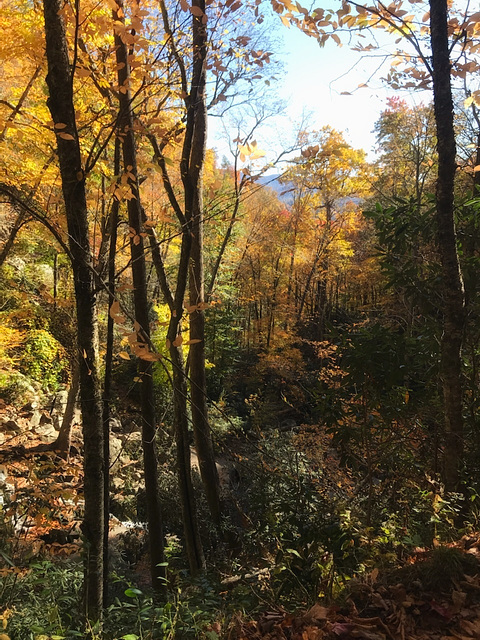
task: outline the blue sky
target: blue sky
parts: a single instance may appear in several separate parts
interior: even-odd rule
[[[374,125],[389,96],[399,95],[413,105],[429,101],[429,92],[412,93],[392,91],[380,80],[387,72],[387,64],[378,70],[382,54],[388,50],[387,36],[383,36],[383,51],[374,52],[370,57],[362,57],[360,53],[353,51],[346,45],[339,47],[331,40],[321,49],[316,40],[307,36],[294,27],[287,28],[278,20],[279,25],[276,35],[283,44],[281,55],[284,65],[284,73],[278,82],[277,89],[279,97],[287,102],[286,118],[277,120],[278,130],[293,129],[304,113],[310,114],[309,129],[317,129],[329,125],[344,133],[346,141],[355,148],[363,148],[368,154],[369,160],[374,158],[375,136],[373,132]],[[224,152],[228,157],[227,148],[220,140],[217,133],[221,128],[218,122],[212,123],[210,145],[216,147],[220,157]],[[273,146],[267,137],[276,138],[271,122],[270,129],[263,132],[264,140],[259,136],[258,144],[267,149]],[[341,95],[345,91],[352,95]],[[366,83],[368,87],[358,87]]]

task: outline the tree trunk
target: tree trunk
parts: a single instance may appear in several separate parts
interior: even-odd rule
[[[31,220],[27,217],[25,211],[21,210],[16,219],[11,229],[8,237],[5,243],[0,252],[0,266],[2,266],[6,259],[14,243],[16,237],[23,225],[24,225]]]
[[[103,431],[101,397],[98,373],[98,341],[96,315],[96,302],[89,234],[85,188],[85,177],[83,172],[73,99],[73,79],[69,61],[65,27],[62,15],[63,4],[58,0],[44,0],[46,51],[48,66],[47,82],[49,93],[47,104],[51,114],[57,134],[57,146],[75,286],[80,375],[80,391],[84,445],[84,487],[85,509],[83,524],[85,559],[85,607],[87,619],[93,621],[101,619],[103,606],[103,526],[104,522],[103,495],[104,460],[103,455]]]
[[[105,468],[104,491],[104,507],[105,515],[104,538],[104,602],[108,603],[109,548],[110,486],[110,430],[111,408],[111,391],[113,356],[114,338],[114,319],[108,312],[105,364],[103,403],[104,447]],[[108,263],[108,308],[110,309],[115,300],[115,284],[116,250],[119,212],[119,201],[114,197],[108,219],[108,240],[109,244]],[[117,137],[115,142],[114,163],[114,176],[120,176],[120,141]]]
[[[63,454],[68,454],[70,449],[71,439],[75,409],[80,386],[80,367],[76,358],[72,363],[71,370],[72,378],[67,397],[66,407],[57,439],[51,445],[52,450],[57,451]]]
[[[169,350],[173,368],[174,402],[174,428],[176,444],[177,468],[186,550],[191,574],[195,575],[205,568],[205,562],[196,513],[196,505],[194,491],[191,476],[191,460],[188,430],[187,397],[187,387],[181,347],[175,346],[171,340]]]
[[[207,41],[206,22],[204,25],[205,0],[193,0],[192,6],[199,9],[192,16],[193,45],[192,84],[191,98],[187,116],[187,128],[192,127],[190,159],[188,173],[183,179],[191,196],[192,239],[189,274],[189,293],[191,305],[196,305],[197,309],[190,314],[190,340],[196,341],[191,344],[189,357],[192,422],[196,448],[203,483],[207,500],[214,524],[219,528],[221,524],[221,510],[219,482],[215,461],[210,425],[208,417],[205,368],[205,319],[203,305],[205,300],[203,230],[203,174],[206,150],[207,115],[206,98],[206,71]]]
[[[119,85],[122,89],[119,93],[120,112],[118,121],[119,127],[118,134],[122,142],[124,170],[128,172],[130,176],[128,181],[133,197],[129,198],[127,205],[129,226],[131,230],[130,246],[131,254],[137,341],[148,353],[150,342],[150,328],[149,324],[146,265],[143,240],[142,213],[138,183],[137,162],[129,84],[130,80],[129,64],[126,45],[121,36],[123,32],[123,29],[115,29],[115,43]],[[156,591],[164,591],[166,586],[165,578],[163,526],[158,491],[158,477],[156,447],[156,423],[152,366],[152,361],[139,358],[138,367],[141,389],[142,435],[146,497],[152,584]],[[123,23],[123,3],[119,0],[117,4],[119,9],[113,11],[114,23]]]
[[[449,55],[447,0],[430,0],[430,19],[433,74],[434,108],[437,131],[438,173],[436,192],[437,241],[441,260],[443,284],[443,328],[440,369],[443,387],[446,426],[445,437],[444,475],[446,490],[454,491],[458,489],[460,477],[459,473],[463,455],[462,387],[461,356],[465,316],[464,290],[457,250],[454,216],[454,180],[456,168],[456,150],[453,115],[453,105],[451,85],[451,65]]]
[[[167,334],[170,357],[173,370],[172,375],[174,418],[174,430],[177,453],[177,475],[180,495],[185,542],[190,571],[193,576],[205,567],[205,562],[196,513],[196,506],[191,474],[191,462],[188,427],[189,421],[187,409],[187,388],[184,362],[181,344],[178,344],[180,334],[180,323],[183,312],[183,299],[186,292],[188,268],[191,246],[191,236],[189,228],[185,224],[183,231],[176,291],[174,297],[169,286],[159,245],[154,230],[149,227],[148,233],[152,257],[160,287],[170,310],[171,315]]]

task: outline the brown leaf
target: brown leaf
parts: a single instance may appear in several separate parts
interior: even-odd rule
[[[181,346],[183,342],[183,337],[181,334],[176,337],[177,338],[173,341],[173,345],[177,347]]]
[[[324,620],[328,619],[328,608],[317,603],[311,607],[303,617],[306,622],[310,622]]]

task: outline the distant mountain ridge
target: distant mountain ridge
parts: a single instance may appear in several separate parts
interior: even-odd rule
[[[270,188],[276,193],[280,201],[288,207],[293,205],[294,198],[294,184],[289,182],[283,183],[280,182],[281,174],[271,174],[262,176],[256,180],[257,184]],[[338,211],[342,211],[349,202],[360,204],[363,199],[356,196],[340,197],[336,202],[336,207]]]
[[[270,188],[274,191],[282,202],[289,206],[293,204],[293,184],[289,183],[280,183],[281,174],[271,174],[259,177],[255,182],[260,185]]]

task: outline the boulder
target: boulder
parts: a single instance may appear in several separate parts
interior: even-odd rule
[[[4,433],[11,434],[18,434],[22,432],[23,428],[14,420],[9,419],[2,423],[1,428],[1,429]]]
[[[123,443],[120,439],[113,435],[110,435],[110,464],[112,469],[115,470],[120,464],[120,454],[123,448]]]
[[[52,442],[56,440],[58,434],[54,427],[50,422],[46,424],[42,424],[35,428],[34,432],[41,437],[44,441],[48,442]]]

